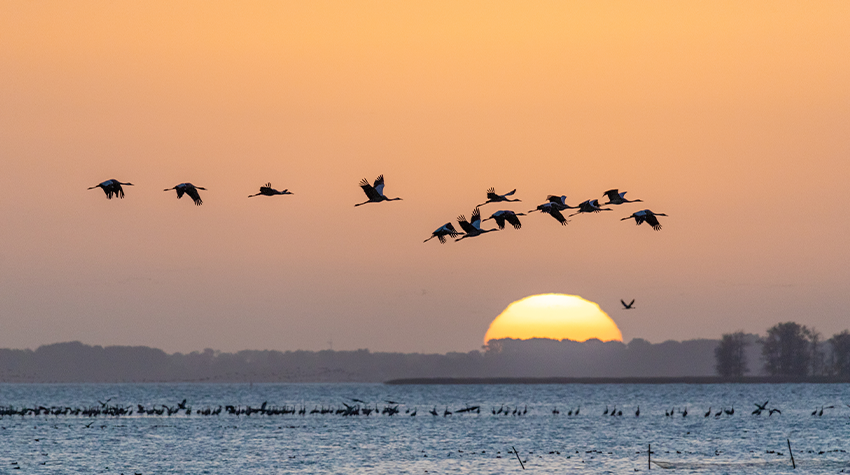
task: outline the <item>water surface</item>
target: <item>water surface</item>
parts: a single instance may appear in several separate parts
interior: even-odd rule
[[[195,473],[199,474],[368,473],[518,473],[523,470],[511,448],[515,446],[527,470],[539,473],[621,473],[647,470],[647,444],[652,444],[653,459],[673,468],[662,473],[794,473],[785,441],[790,438],[799,473],[849,473],[850,464],[850,384],[661,385],[433,385],[393,386],[374,384],[90,384],[37,385],[0,384],[0,406],[97,407],[109,397],[108,405],[175,406],[184,399],[193,410],[228,405],[258,408],[263,404],[311,409],[356,405],[351,399],[360,399],[381,410],[398,402],[399,414],[344,417],[336,414],[238,415],[143,415],[86,417],[42,415],[0,417],[0,473]],[[754,402],[765,403],[782,414],[753,416]],[[470,405],[481,406],[481,413],[444,415]],[[605,407],[623,412],[623,416],[602,416]],[[813,410],[832,405],[821,417],[810,415]],[[734,408],[734,414],[715,417],[717,410]],[[509,408],[509,415],[492,415],[492,409]],[[579,408],[581,414],[568,417],[567,412]],[[440,416],[428,414],[435,407]],[[703,417],[710,406],[711,416]]]

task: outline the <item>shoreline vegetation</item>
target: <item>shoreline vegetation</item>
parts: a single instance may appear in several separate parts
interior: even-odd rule
[[[366,349],[337,351],[301,351],[247,350],[229,353],[209,349],[199,352],[169,354],[159,349],[141,346],[94,346],[73,342],[44,345],[34,350],[0,349],[0,383],[308,383],[467,384],[597,384],[850,383],[850,331],[844,331],[824,340],[818,332],[793,322],[785,322],[768,329],[766,337],[740,332],[723,335],[721,340],[702,339],[651,343],[638,337],[629,342],[590,340],[582,342],[541,338],[522,340],[506,338],[490,341],[480,350],[439,354],[375,352]]]

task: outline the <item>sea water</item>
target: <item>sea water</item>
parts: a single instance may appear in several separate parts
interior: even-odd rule
[[[0,473],[220,474],[351,473],[518,473],[524,470],[539,473],[622,473],[648,470],[650,443],[654,470],[672,473],[850,473],[850,384],[584,385],[441,385],[321,384],[0,384],[0,407],[81,407],[124,406],[135,410],[130,416],[20,415],[0,417]],[[197,415],[193,411],[229,405],[258,408],[263,404],[307,409],[307,415]],[[361,405],[352,399],[360,399],[372,408],[399,407],[397,415],[375,414],[344,417],[337,414],[308,414],[312,409]],[[194,414],[139,415],[135,407],[174,407],[184,399]],[[766,403],[778,413],[751,415],[757,404]],[[456,413],[470,406],[480,406],[480,413]],[[786,440],[790,440],[797,471],[793,468]],[[824,406],[823,417],[810,414]],[[623,416],[609,415],[614,408]]]

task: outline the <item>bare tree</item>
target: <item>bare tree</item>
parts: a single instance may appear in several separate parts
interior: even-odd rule
[[[850,377],[850,331],[846,330],[832,336],[828,341],[831,347],[831,370],[836,376],[845,377]]]
[[[746,362],[745,353],[745,347],[749,344],[742,330],[731,334],[723,334],[720,342],[715,349],[716,370],[719,375],[725,377],[742,377],[744,373],[749,372]]]
[[[811,329],[810,340],[810,350],[811,354],[810,363],[811,374],[818,376],[826,375],[829,371],[826,362],[825,355],[822,348],[821,334],[814,329]]]

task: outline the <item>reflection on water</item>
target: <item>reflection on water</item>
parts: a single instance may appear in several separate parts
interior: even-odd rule
[[[807,473],[839,473],[850,469],[850,385],[518,385],[468,386],[388,386],[377,384],[263,384],[255,385],[154,384],[0,385],[0,407],[100,407],[101,403],[134,408],[132,416],[15,415],[0,418],[3,449],[0,453],[0,473],[201,473],[494,473],[523,471],[510,448],[515,446],[528,471],[579,473],[619,473],[647,470],[647,444],[652,444],[653,459],[673,469],[664,473],[793,473],[785,439],[791,439],[796,464]],[[306,409],[307,414],[197,415],[194,411],[228,405],[258,408],[265,402],[270,406]],[[331,413],[308,413],[314,409],[356,405],[355,398],[379,409],[399,403],[397,415],[376,414],[345,417]],[[176,407],[184,398],[193,415],[138,415],[137,405]],[[754,403],[767,401],[782,414],[753,416]],[[443,415],[471,405],[481,405],[481,412]],[[821,417],[810,415],[813,410],[832,405]],[[623,412],[623,416],[602,415],[606,408]],[[579,417],[566,415],[580,407]],[[711,406],[710,417],[702,417]]]

